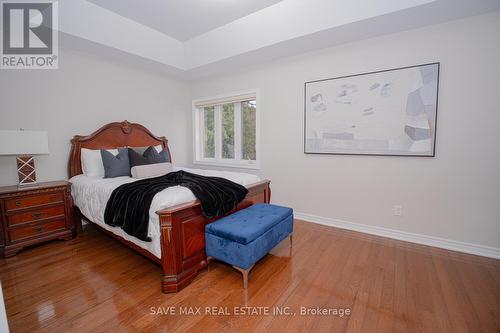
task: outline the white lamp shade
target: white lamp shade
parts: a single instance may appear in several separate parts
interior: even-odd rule
[[[48,133],[44,131],[10,130],[0,130],[0,155],[28,155],[47,154],[49,153],[48,146]]]

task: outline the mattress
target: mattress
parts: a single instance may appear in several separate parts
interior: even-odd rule
[[[159,218],[156,211],[192,201],[197,199],[188,188],[178,186],[170,187],[156,194],[151,204],[149,211],[149,228],[148,235],[153,240],[150,242],[144,242],[126,233],[119,227],[113,227],[104,223],[104,212],[109,198],[114,189],[124,184],[137,181],[137,179],[126,177],[106,178],[108,179],[90,177],[83,175],[77,175],[69,180],[72,184],[71,190],[74,203],[80,210],[82,214],[92,222],[109,231],[137,245],[157,257],[161,259],[161,251]],[[244,186],[260,181],[259,177],[255,175],[245,173],[211,170],[195,169],[180,167],[174,167],[174,171],[183,170],[200,175],[222,177]]]

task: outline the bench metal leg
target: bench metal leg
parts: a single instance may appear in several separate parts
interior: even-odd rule
[[[248,287],[248,277],[250,270],[255,266],[253,265],[247,269],[243,269],[236,266],[233,266],[233,268],[239,271],[243,274],[243,283],[244,289],[247,289]]]
[[[207,257],[207,272],[210,272],[210,264],[213,259],[212,257],[208,256]]]

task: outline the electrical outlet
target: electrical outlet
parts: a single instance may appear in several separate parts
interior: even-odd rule
[[[396,216],[402,216],[402,206],[400,205],[394,205],[393,208],[393,215]]]

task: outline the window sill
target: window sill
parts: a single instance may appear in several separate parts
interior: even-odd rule
[[[260,166],[257,162],[252,164],[243,162],[240,163],[236,162],[229,162],[211,161],[207,161],[199,160],[197,161],[193,161],[193,164],[203,166],[203,165],[208,166],[216,166],[232,168],[247,169],[260,170]]]

